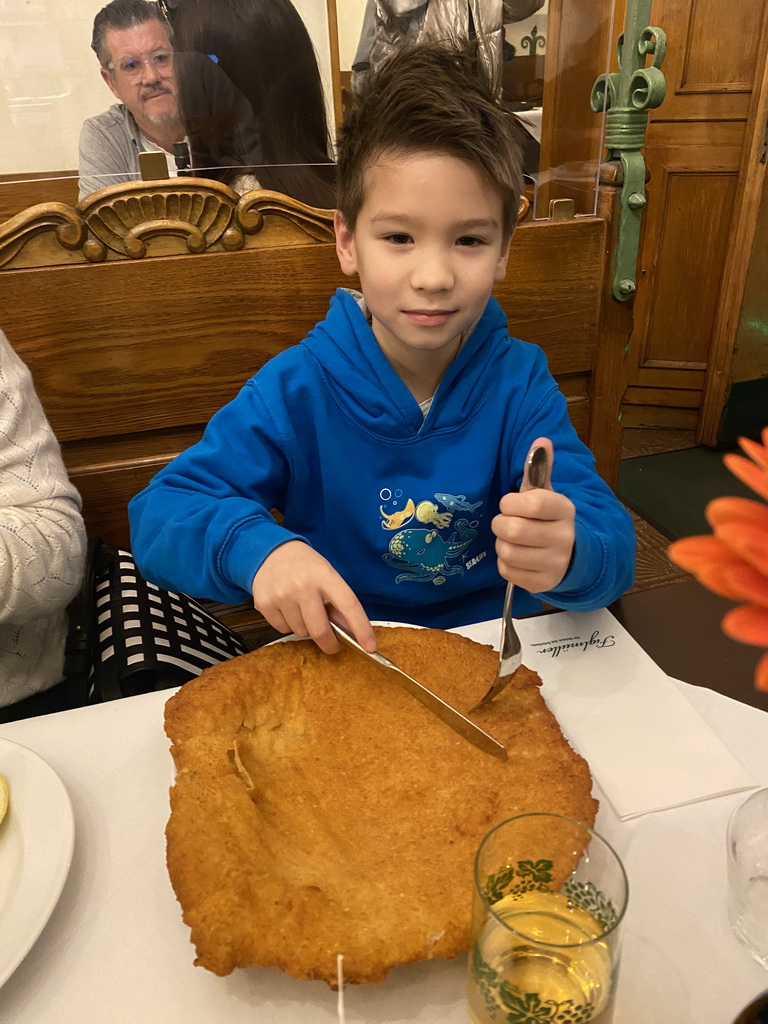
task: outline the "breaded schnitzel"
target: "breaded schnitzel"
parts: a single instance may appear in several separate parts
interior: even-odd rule
[[[346,980],[359,983],[383,980],[392,966],[459,954],[467,947],[474,854],[485,832],[505,818],[529,811],[552,811],[593,824],[597,806],[587,763],[572,750],[539,692],[540,677],[523,666],[497,700],[471,715],[474,721],[507,746],[509,757],[504,763],[472,746],[362,656],[346,648],[333,657],[323,654],[310,640],[275,644],[211,668],[184,686],[166,703],[165,724],[177,770],[166,834],[169,873],[201,965],[222,976],[247,965],[275,966],[298,978],[321,978],[335,985],[337,953],[343,953]],[[492,648],[440,630],[376,627],[380,651],[465,714],[486,691],[495,674],[498,657]]]

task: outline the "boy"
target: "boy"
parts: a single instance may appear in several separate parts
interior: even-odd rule
[[[400,52],[372,76],[340,135],[338,162],[337,252],[344,274],[359,274],[363,295],[339,289],[325,318],[302,343],[273,358],[210,423],[202,440],[167,466],[130,505],[134,554],[146,575],[158,584],[233,604],[249,595],[273,628],[311,637],[329,654],[339,649],[328,615],[346,623],[366,649],[376,649],[369,617],[445,628],[500,616],[506,579],[515,583],[515,615],[538,610],[542,599],[561,607],[588,610],[613,601],[632,583],[635,535],[629,517],[595,471],[592,456],[578,439],[540,348],[508,338],[505,317],[490,292],[503,279],[522,186],[518,129],[513,118],[498,105],[470,55],[426,46]],[[519,492],[526,455],[534,442],[543,443],[554,461],[548,488]],[[284,513],[282,527],[269,514],[272,507]]]

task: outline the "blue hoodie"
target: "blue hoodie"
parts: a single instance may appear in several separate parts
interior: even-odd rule
[[[596,472],[592,455],[577,437],[541,348],[508,337],[505,317],[494,297],[443,377],[426,417],[381,351],[353,293],[339,289],[325,318],[302,343],[275,356],[210,422],[201,441],[169,463],[129,505],[133,552],[144,575],[159,585],[231,604],[251,599],[251,581],[267,555],[291,538],[305,540],[330,561],[359,597],[369,617],[445,628],[500,616],[505,584],[497,569],[491,522],[503,494],[520,487],[525,456],[536,437],[549,436],[554,444],[553,488],[571,498],[576,508],[576,538],[571,564],[563,581],[551,591],[534,596],[516,587],[513,612],[518,616],[541,609],[541,599],[560,607],[587,610],[605,605],[625,591],[633,581],[635,539],[631,518]],[[269,509],[282,511],[283,525],[277,524]]]

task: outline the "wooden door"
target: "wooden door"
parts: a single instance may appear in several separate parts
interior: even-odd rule
[[[761,86],[753,95],[752,118],[755,128],[744,150],[741,177],[743,182],[733,221],[722,290],[723,298],[718,311],[705,382],[697,435],[699,441],[708,444],[732,441],[740,434],[756,436],[768,422],[766,403],[768,396],[768,357],[765,352],[766,284],[768,280],[768,204],[766,166],[768,159],[768,44],[762,56],[763,74]]]
[[[723,281],[735,251],[744,243],[744,227],[733,229],[743,211],[747,179],[745,157],[762,125],[757,123],[768,47],[768,8],[763,0],[738,0],[738,17],[730,0],[655,0],[651,21],[666,31],[668,47],[664,70],[667,80],[667,99],[651,116],[645,154],[650,173],[649,198],[639,265],[634,328],[630,341],[627,391],[623,403],[623,425],[697,426],[703,390],[721,312],[730,295]]]

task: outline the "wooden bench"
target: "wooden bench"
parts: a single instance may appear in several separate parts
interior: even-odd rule
[[[315,211],[276,193],[252,192],[241,198],[219,182],[176,178],[167,182],[136,182],[101,190],[74,208],[54,203],[34,207],[0,226],[0,326],[32,372],[38,392],[61,445],[70,476],[82,495],[88,532],[111,543],[129,546],[126,503],[164,464],[200,437],[207,421],[272,355],[299,341],[324,314],[336,287],[356,284],[341,274],[334,249],[331,211]],[[613,484],[618,466],[620,381],[624,345],[629,331],[628,313],[610,305],[604,282],[612,191],[603,196],[604,216],[522,224],[514,236],[507,278],[495,291],[509,318],[510,333],[541,345],[566,396],[576,429],[594,451],[601,473]],[[257,631],[263,623],[253,611],[221,614],[234,627]]]

